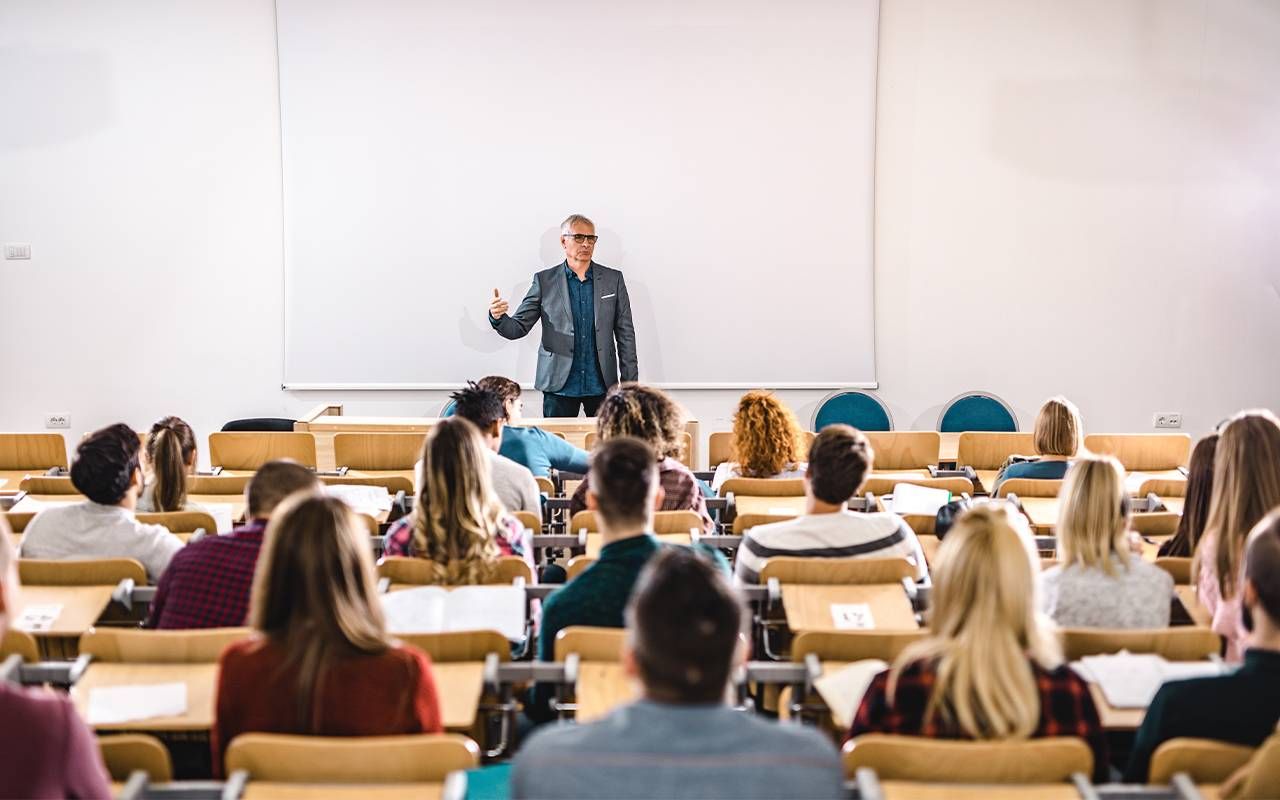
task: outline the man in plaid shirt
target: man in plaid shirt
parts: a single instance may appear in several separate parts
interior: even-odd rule
[[[207,536],[177,552],[160,579],[146,624],[148,628],[183,629],[244,626],[247,622],[250,594],[257,561],[268,519],[278,504],[295,492],[318,488],[320,483],[311,471],[293,461],[272,461],[262,466],[247,485],[247,524],[224,536]]]

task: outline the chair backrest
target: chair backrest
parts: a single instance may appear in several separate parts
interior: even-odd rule
[[[1018,432],[1017,418],[1012,409],[1006,402],[991,393],[974,392],[963,394],[952,399],[943,409],[939,416],[937,429],[942,432],[986,431],[1001,432]]]
[[[1192,557],[1157,557],[1154,562],[1155,566],[1167,571],[1173,579],[1175,584],[1188,586],[1191,582],[1191,569]]]
[[[800,497],[805,495],[804,478],[774,478],[768,479],[739,477],[726,480],[719,490],[722,497],[732,493],[739,497]]]
[[[231,741],[225,756],[227,774],[244,769],[252,780],[312,784],[386,784],[442,782],[450,772],[473,768],[479,764],[479,748],[470,738],[456,734],[428,734],[397,736],[369,736],[353,737],[303,736],[253,733],[240,735]]]
[[[941,440],[940,434],[935,431],[886,431],[884,432],[868,432],[866,435],[873,449],[874,457],[873,470],[911,470],[922,469],[938,463]]]
[[[790,520],[796,518],[792,515],[774,514],[740,514],[733,519],[733,534],[741,536],[754,527],[765,524]]]
[[[20,655],[25,662],[35,662],[40,660],[40,654],[37,640],[29,633],[9,627],[0,640],[0,662],[15,654]]]
[[[252,476],[244,475],[235,476],[231,475],[197,475],[188,477],[187,491],[189,495],[223,495],[231,497],[244,495]]]
[[[1071,662],[1087,656],[1114,653],[1124,650],[1134,653],[1153,653],[1171,661],[1196,661],[1208,659],[1221,651],[1222,642],[1218,635],[1208,628],[1182,626],[1156,629],[1123,629],[1063,628],[1060,632],[1065,657]]]
[[[654,513],[654,534],[671,534],[688,533],[692,529],[702,529],[701,517],[695,512],[686,510],[660,511]],[[574,534],[584,530],[588,533],[596,533],[600,531],[599,519],[595,511],[585,510],[574,514],[569,523],[569,533]]]
[[[542,476],[535,476],[535,484],[537,485],[539,493],[545,494],[549,497],[556,497],[556,489],[555,484],[550,478]]]
[[[839,423],[848,424],[862,431],[889,431],[893,429],[892,417],[887,407],[874,395],[868,392],[856,390],[848,390],[831,393],[820,402],[815,412],[812,429],[819,432],[826,426]]]
[[[1143,434],[1089,434],[1084,439],[1084,447],[1092,453],[1114,455],[1127,471],[1148,471],[1171,470],[1187,464],[1191,445],[1190,435],[1179,433],[1147,433]]]
[[[997,498],[1004,498],[1011,494],[1015,494],[1024,497],[1058,497],[1063,481],[1059,479],[1012,478],[1001,483],[997,493]]]
[[[439,418],[445,418],[452,417],[456,411],[456,401],[450,398],[443,405],[439,413]]]
[[[1171,512],[1153,512],[1151,513],[1136,513],[1131,516],[1130,527],[1137,533],[1147,536],[1168,536],[1175,533],[1180,519],[1180,514]]]
[[[567,580],[572,580],[588,568],[595,563],[596,559],[586,556],[575,556],[569,560],[565,568],[566,570]]]
[[[397,475],[371,476],[345,476],[323,475],[318,477],[321,482],[326,485],[375,486],[383,487],[393,496],[400,491],[404,491],[407,496],[414,496],[413,482],[408,477]]]
[[[252,635],[253,631],[246,627],[191,630],[147,630],[97,627],[89,630],[80,638],[79,653],[91,655],[99,661],[121,663],[193,664],[216,663],[221,652],[229,645]]]
[[[105,736],[97,736],[99,752],[113,782],[126,782],[134,771],[146,772],[152,784],[166,783],[172,780],[173,774],[171,758],[169,752],[162,742],[154,736],[139,734],[116,734]]]
[[[193,533],[200,528],[209,534],[217,534],[217,524],[213,516],[206,512],[186,511],[142,513],[135,514],[139,523],[160,525],[166,528],[171,532],[177,534],[186,534]]]
[[[1074,773],[1091,775],[1093,767],[1093,755],[1087,744],[1079,738],[1055,737],[1013,741],[966,741],[879,734],[867,734],[848,741],[843,748],[843,760],[846,777],[852,777],[858,768],[872,768],[882,780],[902,780],[938,783],[1040,784],[1069,781]]]
[[[957,459],[958,466],[968,466],[981,470],[991,470],[1000,468],[1010,455],[1035,455],[1034,433],[970,431],[960,433],[958,440]]]
[[[542,521],[539,515],[531,511],[517,511],[512,513],[512,516],[521,524],[522,528],[530,530],[536,533],[540,533],[542,526]]]
[[[125,579],[131,579],[138,585],[147,585],[146,569],[135,559],[117,558],[78,560],[48,560],[19,558],[18,562],[19,578],[22,584],[36,586],[91,586],[114,585]]]
[[[484,661],[490,653],[496,654],[499,661],[510,661],[510,644],[500,632],[493,630],[480,630],[478,631],[458,631],[434,633],[399,634],[395,636],[405,644],[419,649],[428,654],[435,663]]]
[[[436,585],[433,575],[432,562],[424,558],[399,556],[390,556],[382,559],[377,566],[377,571],[380,578],[388,578],[394,583],[420,585]],[[532,570],[523,559],[513,556],[504,556],[499,559],[490,585],[511,584],[516,577],[522,577],[528,585],[533,582]]]
[[[1280,733],[1271,736],[1257,749],[1247,765],[1243,782],[1235,796],[1241,800],[1262,800],[1275,797],[1276,787],[1280,787]]]
[[[929,633],[924,629],[915,631],[851,631],[835,632],[807,631],[797,634],[791,645],[792,661],[803,662],[809,654],[814,654],[822,661],[851,662],[866,659],[877,659],[892,663],[907,646],[925,637]]]
[[[222,426],[221,431],[226,432],[290,432],[294,430],[296,420],[283,418],[245,418],[229,421]]]
[[[286,458],[291,458],[304,466],[315,468],[317,464],[315,438],[311,432],[224,432],[210,433],[209,438],[211,465],[233,470],[256,470],[269,461]]]
[[[576,653],[582,661],[595,661],[616,662],[621,659],[621,651],[625,636],[625,629],[617,628],[582,626],[569,626],[559,631],[555,637],[554,652],[556,661],[564,661],[570,653]]]
[[[3,516],[13,534],[19,534],[24,532],[27,526],[35,516],[37,512],[0,512],[0,516]]]
[[[69,476],[56,476],[30,475],[23,478],[19,483],[19,488],[33,495],[59,495],[72,496],[79,495],[80,491],[74,485]]]
[[[388,433],[336,433],[333,438],[335,466],[358,470],[412,470],[421,455],[426,434],[410,432],[392,432]]]
[[[712,432],[709,437],[709,468],[714,469],[721,463],[734,460],[734,453],[735,437],[732,431]],[[803,431],[800,458],[805,458],[814,438],[815,434],[809,431]]]
[[[892,494],[894,485],[903,483],[930,488],[943,489],[957,496],[966,493],[972,495],[974,491],[973,482],[966,478],[960,477],[934,478],[925,476],[917,477],[877,477],[873,472],[861,488],[862,493],[868,492],[880,496]]]
[[[1175,774],[1184,772],[1197,784],[1218,784],[1223,782],[1255,755],[1255,748],[1216,740],[1180,737],[1167,740],[1158,746],[1151,758],[1148,783],[1154,785],[1167,785]]]
[[[68,464],[66,445],[63,436],[57,433],[0,433],[0,469],[13,471],[22,470],[45,471],[53,467],[67,468]]]
[[[687,431],[680,431],[679,438],[681,453],[677,460],[684,464],[692,469],[691,459],[692,449],[692,435]],[[584,449],[589,451],[593,450],[598,439],[598,434],[594,431],[588,431],[584,437]]]
[[[916,576],[917,569],[904,558],[811,558],[777,557],[767,559],[759,574],[759,584],[766,584],[770,578],[776,578],[783,584],[838,585],[863,584],[895,584],[906,578]]]

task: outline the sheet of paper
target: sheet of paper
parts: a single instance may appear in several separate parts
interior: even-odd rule
[[[1212,661],[1194,662],[1169,662],[1155,654],[1135,654],[1122,651],[1116,654],[1088,656],[1073,664],[1078,674],[1099,686],[1108,704],[1117,709],[1143,709],[1147,707],[1164,681],[1219,674],[1223,671],[1221,663]]]
[[[132,685],[92,688],[89,693],[88,708],[88,721],[89,725],[115,724],[161,717],[176,717],[187,713],[187,688],[185,683],[176,682],[150,685]]]
[[[524,590],[513,586],[459,586],[448,593],[446,628],[451,631],[478,630],[497,630],[510,641],[520,641],[525,637],[526,597]]]
[[[904,483],[895,484],[891,501],[888,505],[892,512],[902,515],[910,514],[931,516],[936,514],[939,508],[951,501],[951,493],[944,489],[933,488]]]
[[[1126,475],[1124,483],[1126,494],[1133,496],[1138,493],[1143,483],[1150,478],[1149,474],[1141,472],[1131,472]]]
[[[13,624],[16,629],[29,632],[37,632],[49,630],[60,615],[63,608],[62,604],[32,604],[24,607],[21,614]]]
[[[830,607],[834,625],[839,630],[861,630],[874,629],[874,622],[869,604],[865,603],[857,603],[839,604],[833,603]]]
[[[877,659],[868,659],[851,663],[843,668],[829,673],[825,673],[814,682],[814,687],[829,708],[833,719],[840,730],[848,730],[871,680],[878,674],[889,667],[887,663]]]
[[[209,531],[206,533],[216,533],[221,534],[230,532],[233,527],[234,505],[229,503],[210,503],[202,505],[214,519],[216,526],[216,531]]]
[[[381,595],[382,602],[389,633],[437,633],[445,629],[447,591],[441,587],[425,586],[395,591]]]
[[[330,495],[341,499],[358,512],[363,513],[376,517],[385,512],[390,511],[392,504],[392,498],[387,489],[382,486],[350,485],[331,485],[326,487],[326,492]]]

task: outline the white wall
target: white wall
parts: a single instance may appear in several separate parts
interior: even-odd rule
[[[1273,347],[1280,339],[1280,55],[1280,6],[1270,2],[975,0],[882,0],[877,132],[876,351],[880,387],[901,428],[933,426],[939,406],[964,388],[984,388],[1007,397],[1027,424],[1044,395],[1062,392],[1079,402],[1090,430],[1146,430],[1153,411],[1182,411],[1186,430],[1198,435],[1241,406],[1280,406],[1280,373]],[[440,407],[441,393],[318,395],[281,392],[281,233],[279,140],[272,4],[266,0],[90,3],[29,1],[0,4],[0,241],[32,242],[32,262],[0,262],[1,429],[39,430],[45,412],[70,412],[73,435],[119,418],[140,426],[165,413],[182,413],[203,433],[238,415],[294,415],[321,401],[345,400],[350,413],[420,413]],[[727,427],[735,394],[690,391],[679,397],[710,431]],[[784,396],[807,422],[822,392],[786,392]],[[794,318],[836,309],[820,295]],[[820,243],[797,242],[797,258]]]

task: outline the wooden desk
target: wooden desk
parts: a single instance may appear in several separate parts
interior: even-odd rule
[[[97,622],[110,603],[114,586],[23,586],[20,591],[19,609],[10,618],[12,622],[20,617],[26,606],[55,604],[63,607],[49,630],[31,632],[38,642],[42,659],[55,660],[74,659],[78,653],[79,638]]]
[[[940,539],[935,535],[918,535],[917,537],[926,561],[931,571],[936,560],[937,554],[941,544]]]
[[[735,496],[736,513],[740,515],[751,514],[800,516],[804,514],[805,500],[804,496],[747,496],[739,497]]]
[[[440,700],[443,725],[449,731],[467,733],[475,723],[483,687],[483,662],[432,662],[432,671]]]
[[[603,534],[597,533],[588,533],[585,550],[586,557],[593,559],[598,559],[603,545]],[[658,540],[665,543],[688,546],[692,544],[692,536],[687,533],[678,533],[674,534],[655,534]]]
[[[582,661],[579,666],[579,674],[575,689],[576,706],[575,719],[579,722],[589,722],[605,715],[617,707],[639,698],[639,693],[633,681],[626,676],[622,664],[617,662],[594,662]]]
[[[999,470],[980,470],[974,469],[978,479],[978,485],[975,485],[975,491],[987,494],[994,494],[994,489]]]
[[[1019,497],[1020,502],[1033,530],[1036,535],[1051,535],[1058,516],[1058,499],[1054,497]]]
[[[805,631],[837,632],[831,612],[832,604],[867,603],[877,630],[915,630],[919,627],[904,589],[900,584],[832,585],[783,584],[781,588],[783,604],[789,629],[794,633]]]
[[[1195,585],[1175,585],[1174,590],[1175,594],[1196,626],[1203,627],[1212,627],[1212,616],[1198,600]]]
[[[37,513],[45,508],[72,505],[82,502],[87,498],[79,495],[36,495],[28,494],[9,511],[16,513]]]
[[[1089,689],[1098,712],[1101,725],[1106,731],[1136,731],[1141,725],[1146,709],[1118,709],[1110,706],[1098,684],[1090,682]]]
[[[918,537],[927,536],[934,537],[936,542],[936,515],[920,514],[899,514]],[[878,494],[875,498],[877,511],[884,512],[888,510],[885,505],[885,497]]]
[[[974,784],[933,784],[904,781],[882,781],[880,785],[886,800],[994,800],[1020,800],[1033,797],[1039,800],[1078,800],[1080,794],[1070,783],[1045,784],[990,785]]]
[[[426,800],[438,800],[443,797],[443,784],[433,783],[345,784],[317,784],[250,781],[246,784],[241,800],[312,800],[319,797],[330,798],[334,800]]]
[[[956,432],[941,432],[940,437],[939,460],[940,463],[950,462],[955,463],[958,457],[958,448],[960,433]]]
[[[916,470],[873,470],[867,476],[866,481],[861,490],[864,493],[869,491],[878,496],[891,494],[895,485],[899,483],[913,483],[927,480],[931,478],[928,469],[918,469]]]
[[[207,732],[211,729],[215,714],[214,699],[218,667],[213,663],[185,664],[142,664],[93,662],[71,691],[71,696],[81,717],[88,723],[89,692],[95,688],[135,685],[148,685],[183,682],[187,687],[187,711],[184,715],[93,726],[95,730],[163,732]]]

